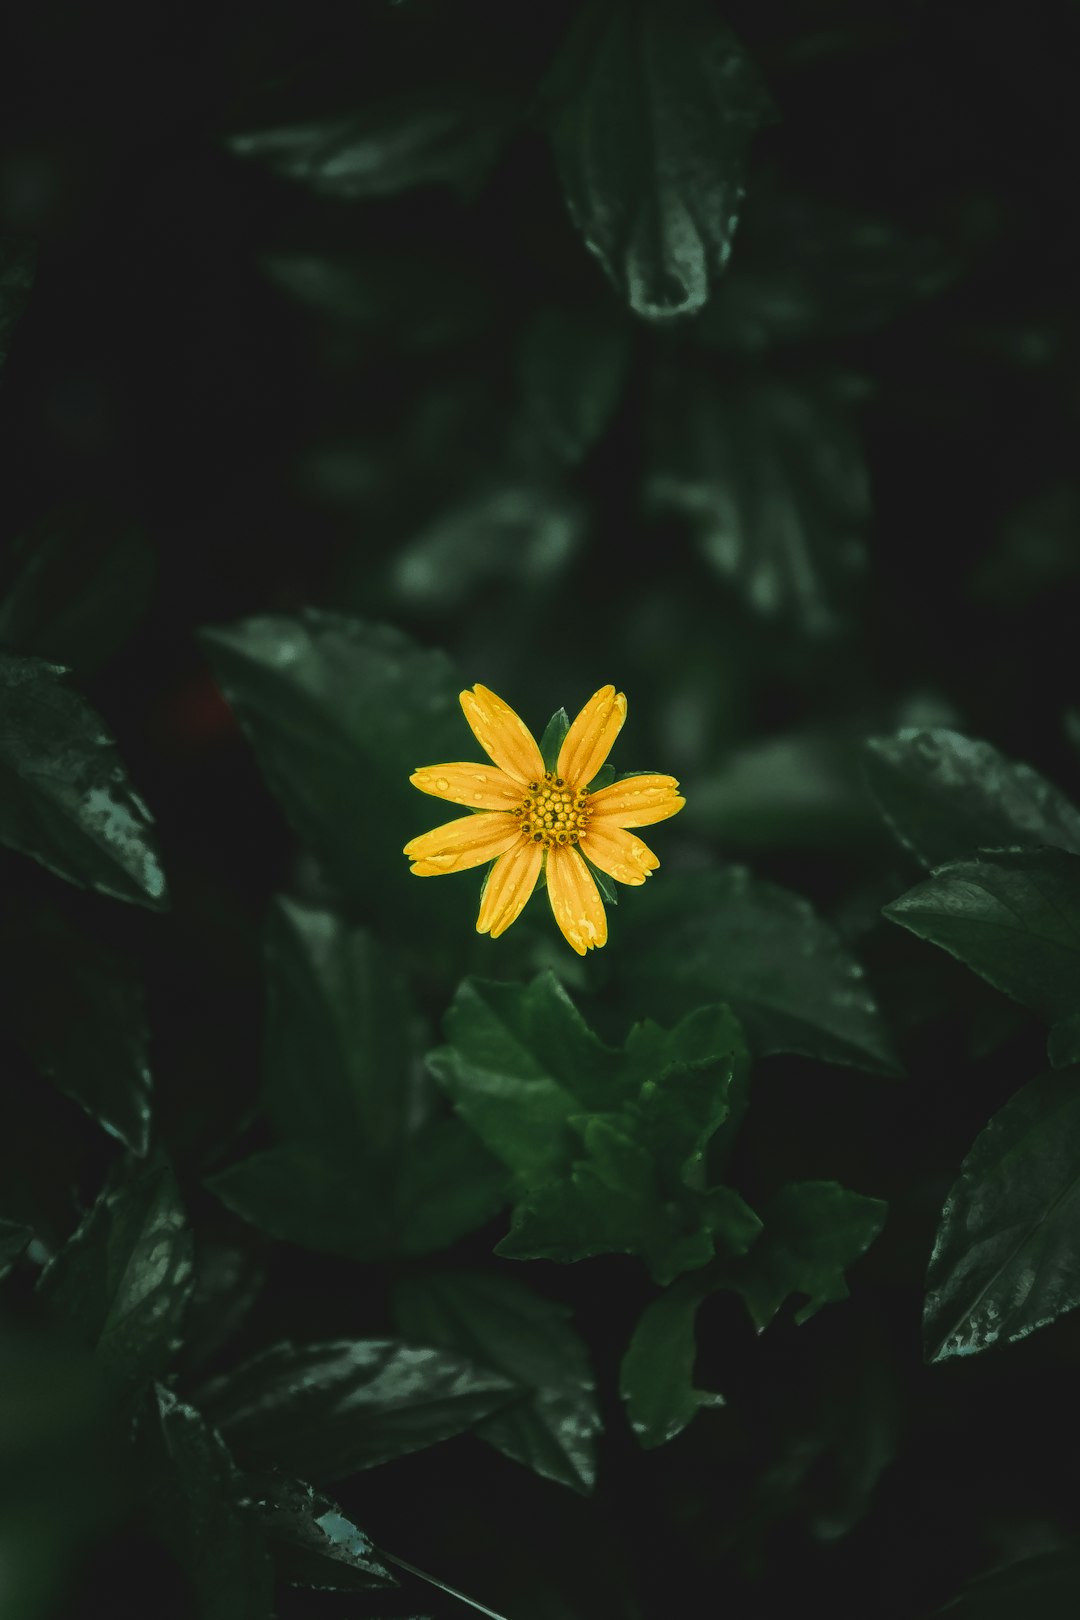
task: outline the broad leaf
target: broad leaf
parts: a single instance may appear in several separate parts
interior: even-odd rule
[[[795,1312],[795,1321],[803,1324],[824,1305],[849,1296],[844,1271],[860,1257],[881,1232],[888,1206],[881,1200],[850,1192],[834,1182],[788,1182],[774,1197],[764,1212],[764,1232],[742,1261],[728,1273],[726,1281],[739,1291],[759,1332],[769,1325],[791,1293],[806,1296],[808,1302]]]
[[[663,884],[649,885],[626,912],[625,925],[609,949],[627,1005],[669,1022],[707,1001],[730,1003],[756,1055],[787,1052],[891,1075],[900,1073],[898,1061],[861,969],[830,926],[817,916],[808,902],[787,890],[754,879],[743,867],[729,867],[668,876]]]
[[[203,1403],[207,1416],[219,1426],[239,1456],[251,1467],[275,1466],[320,1483],[328,1483],[359,1470],[375,1466],[463,1432],[502,1407],[521,1398],[522,1391],[499,1374],[441,1350],[406,1346],[391,1340],[343,1340],[300,1346],[285,1341],[207,1387]]]
[[[329,1590],[358,1591],[386,1590],[398,1586],[396,1578],[381,1561],[370,1538],[344,1515],[336,1503],[303,1482],[275,1475],[246,1477],[243,1489],[244,1506],[254,1514],[273,1542],[276,1575],[290,1585]]]
[[[747,150],[752,132],[771,115],[770,100],[742,46],[706,0],[591,0],[570,30],[548,81],[551,141],[571,216],[616,287],[638,314],[652,318],[689,314],[703,307],[730,254],[743,188]]]
[[[683,371],[672,373],[659,403],[656,462],[645,493],[652,511],[684,520],[706,564],[736,589],[748,607],[765,618],[780,619],[812,636],[833,633],[845,622],[864,563],[863,539],[869,516],[868,488],[861,447],[847,408],[834,389],[772,376],[720,383],[698,378],[688,386]]]
[[[1077,1015],[1080,1011],[1080,856],[1050,848],[1012,853],[983,853],[978,859],[948,863],[884,909],[884,916],[944,949],[1051,1025],[1049,1056],[1056,1067],[1071,1061],[1077,1049]]]
[[[213,1176],[209,1186],[231,1209],[282,1240],[364,1261],[444,1248],[492,1216],[505,1200],[505,1172],[458,1119],[433,1117],[433,1093],[418,1068],[417,1018],[400,975],[371,935],[324,910],[280,899],[272,912],[268,932],[269,1010],[264,1062],[264,1102],[280,1142]]]
[[[0,652],[0,840],[74,884],[159,910],[168,906],[166,884],[151,831],[152,817],[132,788],[113,741],[95,710],[62,679],[63,671],[39,659]]]
[[[930,869],[985,849],[1055,847],[1080,855],[1080,811],[1053,785],[1027,765],[1007,759],[990,744],[944,728],[911,729],[867,742],[866,769],[871,789],[894,833]]]
[[[2,237],[0,241],[0,366],[6,358],[12,333],[28,300],[33,280],[36,256],[33,248],[10,237]]]
[[[995,1343],[1019,1339],[1080,1304],[1080,1089],[1076,1072],[1043,1075],[1017,1092],[978,1136],[947,1199],[930,1263],[923,1335],[928,1361],[980,1352]]]
[[[724,1405],[724,1396],[694,1388],[693,1374],[696,1355],[695,1318],[700,1301],[713,1285],[712,1280],[700,1281],[692,1274],[672,1284],[648,1306],[638,1322],[620,1368],[620,1389],[632,1430],[643,1447],[650,1450],[671,1440],[689,1424],[700,1407]]]
[[[50,1262],[40,1277],[38,1292],[52,1317],[72,1336],[95,1347],[101,1365],[111,1381],[125,1391],[165,1372],[179,1343],[180,1328],[193,1283],[192,1238],[171,1169],[163,1162],[154,1162],[114,1190],[106,1189],[63,1249]]]
[[[442,1272],[400,1281],[394,1292],[394,1311],[400,1333],[411,1342],[435,1344],[491,1367],[530,1393],[529,1398],[480,1422],[476,1435],[538,1473],[588,1495],[596,1478],[596,1437],[602,1425],[586,1350],[567,1320],[569,1309],[537,1295],[508,1277],[472,1272]]]
[[[153,1469],[150,1486],[150,1520],[156,1532],[170,1549],[188,1578],[198,1620],[270,1620],[274,1613],[273,1574],[263,1535],[254,1517],[243,1512],[239,1504],[241,1477],[222,1439],[195,1410],[161,1385],[156,1385],[144,1427],[144,1441]]]
[[[142,984],[133,966],[98,941],[92,941],[57,914],[40,913],[31,927],[21,929],[16,948],[7,951],[3,993],[10,1029],[40,1071],[137,1155],[146,1154],[149,1138],[152,1082],[148,1059],[148,1034]]]

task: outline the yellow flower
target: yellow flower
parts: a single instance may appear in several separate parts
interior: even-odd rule
[[[537,742],[514,710],[482,684],[460,694],[461,705],[473,733],[494,764],[454,763],[418,769],[409,779],[420,791],[482,812],[453,820],[411,840],[404,848],[416,876],[431,876],[460,871],[494,860],[481,900],[476,929],[496,939],[518,918],[546,865],[547,887],[555,921],[578,955],[607,943],[607,925],[603,902],[583,854],[600,870],[622,883],[639,886],[660,863],[654,853],[627,829],[656,823],[675,814],[685,805],[674,777],[650,774],[630,777],[592,793],[587,789],[603,765],[626,717],[626,697],[608,684],[593,695],[566,732],[554,771],[547,771]]]

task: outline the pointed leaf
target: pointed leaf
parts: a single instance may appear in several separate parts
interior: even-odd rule
[[[244,1481],[244,1504],[274,1542],[276,1574],[290,1585],[341,1591],[384,1591],[398,1586],[398,1580],[381,1561],[370,1538],[344,1515],[338,1505],[305,1483],[278,1476],[248,1476]]]
[[[568,1322],[569,1309],[536,1295],[510,1278],[474,1272],[441,1272],[399,1282],[394,1293],[394,1311],[399,1330],[411,1342],[435,1344],[488,1365],[530,1393],[528,1399],[484,1419],[476,1428],[477,1436],[536,1472],[583,1493],[592,1493],[596,1474],[596,1436],[602,1426],[585,1347]]]
[[[549,80],[551,141],[571,216],[616,287],[638,314],[653,318],[693,313],[704,305],[729,256],[740,203],[749,137],[771,112],[768,96],[741,45],[705,0],[632,0],[628,4],[591,0],[570,30]]]
[[[275,1466],[325,1484],[450,1438],[521,1397],[522,1392],[504,1376],[442,1350],[406,1346],[388,1339],[333,1341],[300,1346],[285,1341],[212,1384],[204,1393],[204,1408],[242,1459],[255,1468]]]
[[[944,728],[909,729],[867,742],[866,769],[871,789],[894,833],[930,869],[973,854],[978,849],[1031,848],[1048,845],[1080,854],[1080,811],[1053,785],[1027,765],[1007,759],[990,744]]]
[[[1017,1340],[1080,1304],[1080,1090],[1076,1073],[1046,1074],[1018,1091],[986,1126],[973,1145],[945,1205],[930,1264],[924,1316],[925,1350],[930,1362],[975,1353],[996,1343]]]
[[[546,769],[555,771],[557,759],[570,724],[566,709],[562,707],[552,715],[544,731],[539,745]]]
[[[784,1185],[764,1213],[764,1232],[737,1268],[728,1273],[728,1281],[741,1293],[759,1333],[767,1327],[791,1293],[806,1295],[808,1302],[795,1313],[795,1321],[803,1324],[825,1304],[841,1300],[849,1296],[844,1271],[864,1253],[881,1231],[888,1208],[884,1201],[850,1192],[834,1182],[807,1182]]]
[[[724,1405],[724,1396],[695,1389],[692,1381],[696,1356],[695,1321],[698,1305],[715,1284],[691,1274],[672,1284],[648,1306],[638,1322],[620,1367],[620,1390],[633,1432],[646,1450],[668,1443],[686,1427],[701,1407]]]
[[[89,704],[61,679],[63,671],[36,658],[0,653],[0,840],[74,884],[159,910],[168,906],[166,884],[151,831],[152,817],[132,788],[111,736]]]

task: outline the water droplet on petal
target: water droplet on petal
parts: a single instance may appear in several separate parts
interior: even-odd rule
[[[449,787],[448,779],[441,777],[436,780],[436,788],[441,792],[446,791]]]

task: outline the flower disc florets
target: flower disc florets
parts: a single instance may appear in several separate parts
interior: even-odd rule
[[[521,817],[521,829],[523,838],[549,849],[555,846],[578,843],[588,824],[590,813],[586,789],[574,789],[560,776],[548,770],[541,780],[529,782],[527,795],[522,805],[513,811],[514,816]]]

